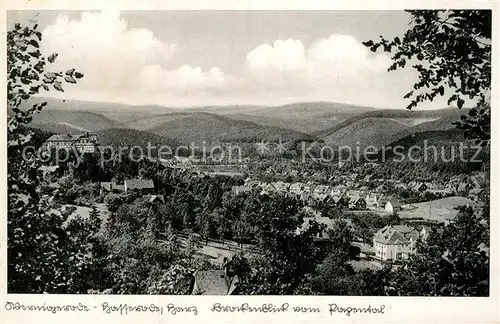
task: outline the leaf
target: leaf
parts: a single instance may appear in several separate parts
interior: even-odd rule
[[[370,46],[370,50],[373,52],[376,52],[378,48],[380,45],[381,44],[376,44],[371,47]]]
[[[74,76],[78,79],[82,78],[82,77],[85,75],[79,72],[75,72]]]
[[[453,101],[457,100],[457,95],[452,95],[448,100],[447,104],[450,105]]]
[[[50,63],[54,63],[58,55],[57,53],[54,53],[50,55],[47,59]]]
[[[29,44],[35,47],[35,48],[39,48],[39,45],[37,41],[33,39],[31,40],[30,40]]]
[[[65,74],[68,76],[72,76],[75,71],[75,69],[73,68],[71,69],[66,71]]]
[[[35,58],[39,58],[41,54],[40,53],[39,51],[36,51],[32,52],[28,52],[29,55]]]
[[[406,94],[405,94],[403,98],[406,99],[410,98],[413,94],[414,92],[415,91],[411,91],[409,92]]]
[[[55,73],[51,72],[47,72],[45,75],[45,77],[51,79],[55,79],[57,75]]]
[[[69,83],[76,83],[76,80],[71,76],[65,76],[64,80]]]
[[[395,37],[394,40],[395,44],[400,45],[401,43],[400,38],[399,37]]]
[[[459,98],[457,100],[457,105],[460,110],[463,106],[465,102],[463,99]]]
[[[371,40],[368,41],[364,42],[361,43],[365,46],[368,47],[370,47],[374,45],[374,42]]]
[[[64,90],[63,89],[60,81],[55,81],[54,84],[54,88],[59,91],[64,92]]]

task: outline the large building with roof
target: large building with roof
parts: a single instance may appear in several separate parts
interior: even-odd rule
[[[381,229],[374,235],[373,244],[376,258],[385,261],[397,261],[407,259],[410,254],[414,252],[415,244],[421,234],[414,228],[406,225],[388,225]]]
[[[124,191],[127,192],[136,191],[141,193],[142,194],[150,194],[154,193],[155,189],[153,181],[150,179],[130,179],[124,181]]]
[[[65,149],[69,150],[75,148],[79,151],[85,153],[94,153],[98,144],[97,143],[97,136],[94,134],[84,133],[86,134],[55,134],[48,138],[45,143],[45,148],[50,150],[51,149]]]
[[[232,295],[236,294],[237,290],[238,276],[232,276],[227,273],[227,270],[214,270],[196,271],[194,275],[194,280],[191,292],[192,295]]]

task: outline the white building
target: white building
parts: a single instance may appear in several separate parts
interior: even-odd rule
[[[56,134],[51,136],[45,143],[45,147],[48,149],[65,149],[69,150],[75,148],[79,151],[85,153],[91,153],[95,152],[97,145],[97,135],[87,133],[83,134],[69,135],[71,134],[64,135]]]
[[[410,254],[414,252],[415,244],[420,235],[418,231],[414,228],[406,225],[396,225],[392,226],[390,225],[381,229],[374,235],[373,244],[376,258],[385,261],[395,261],[407,259]]]
[[[400,210],[401,210],[401,205],[397,199],[391,198],[392,199],[388,199],[388,200],[385,204],[385,211],[388,213],[393,214]]]

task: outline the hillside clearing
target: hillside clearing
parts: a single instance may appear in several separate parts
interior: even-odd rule
[[[472,206],[474,208],[480,207],[477,203],[465,197],[454,196],[456,197],[449,197],[431,201],[419,203],[402,205],[402,210],[398,214],[400,218],[414,219],[417,218],[436,221],[443,222],[447,219],[453,219],[459,212],[456,207],[464,205]]]

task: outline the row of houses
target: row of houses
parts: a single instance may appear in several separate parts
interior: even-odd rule
[[[476,202],[483,199],[483,195],[487,193],[479,180],[475,176],[465,175],[452,176],[446,184],[437,184],[430,182],[422,182],[412,181],[408,183],[404,183],[400,181],[392,181],[395,188],[410,190],[422,194],[427,192],[438,195],[447,196],[455,195],[468,197]],[[391,180],[387,181],[391,183]]]
[[[373,192],[366,190],[351,190],[342,185],[337,186],[317,185],[311,181],[304,183],[300,182],[292,183],[288,183],[281,181],[268,183],[247,179],[244,185],[240,186],[233,186],[232,190],[234,194],[246,193],[254,191],[258,191],[261,195],[273,193],[285,194],[299,198],[307,204],[313,206],[319,204],[337,206],[354,210],[379,209],[384,209],[389,213],[397,212],[402,207],[397,199],[391,196],[387,196],[381,193]]]

